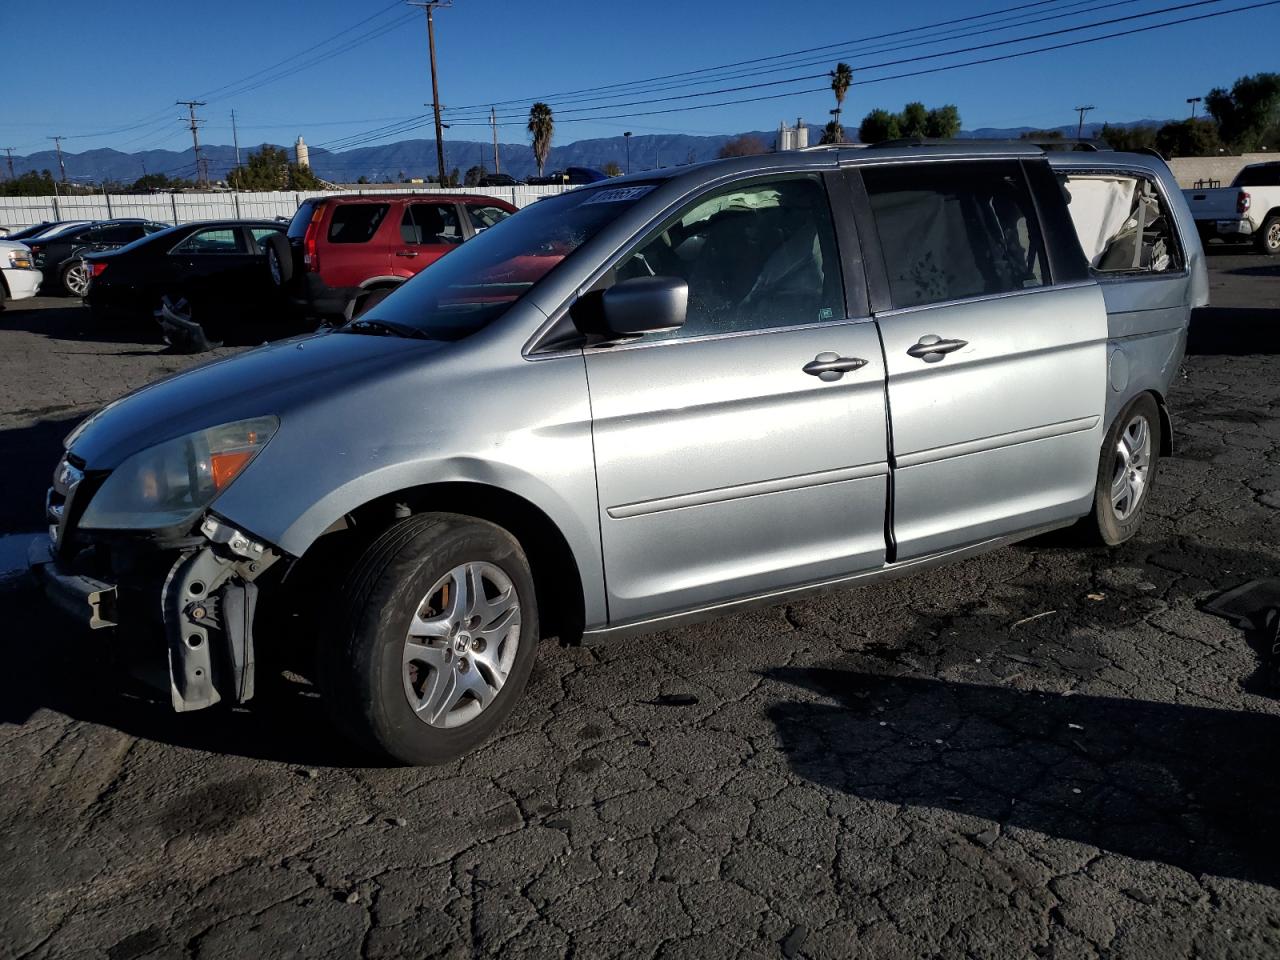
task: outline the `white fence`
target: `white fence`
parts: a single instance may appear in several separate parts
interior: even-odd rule
[[[74,195],[51,197],[0,197],[0,224],[14,228],[50,220],[137,218],[172,224],[211,219],[272,219],[278,217],[291,217],[301,203],[308,198],[340,194],[349,195],[364,191],[304,191],[300,192],[223,192],[191,193],[187,192],[133,195]],[[478,188],[434,189],[419,188],[367,191],[375,193],[477,194],[499,198],[520,208],[546,196],[557,195],[572,187],[549,185]]]

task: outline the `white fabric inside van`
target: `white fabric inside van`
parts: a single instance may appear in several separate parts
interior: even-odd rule
[[[1132,212],[1136,180],[1132,178],[1091,175],[1085,177],[1074,176],[1068,177],[1067,188],[1071,198],[1069,210],[1082,247],[1091,265],[1096,267],[1110,240],[1121,228]]]

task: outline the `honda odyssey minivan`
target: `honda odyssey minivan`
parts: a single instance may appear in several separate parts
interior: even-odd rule
[[[859,584],[928,568],[1069,524],[1112,546],[1138,531],[1161,458],[1172,450],[1168,395],[1183,355],[1190,309],[1207,301],[1207,279],[1196,232],[1168,168],[1157,157],[1099,152],[1047,155],[1031,144],[834,147],[739,158],[608,180],[543,200],[481,232],[340,329],[265,346],[147,386],[109,405],[72,431],[48,496],[49,537],[32,558],[50,596],[86,623],[167,662],[171,705],[180,712],[253,697],[256,665],[300,644],[315,663],[312,675],[341,730],[372,750],[411,764],[443,762],[477,746],[515,711],[543,635],[597,641],[623,632],[655,630],[816,589]]]

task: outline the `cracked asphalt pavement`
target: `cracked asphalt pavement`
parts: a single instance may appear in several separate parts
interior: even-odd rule
[[[1227,958],[1280,956],[1280,707],[1257,652],[1262,638],[1199,610],[1209,596],[1280,567],[1280,266],[1257,256],[1212,255],[1213,307],[1196,317],[1184,375],[1172,395],[1178,454],[1162,463],[1142,534],[1117,551],[1079,548],[1058,534],[901,581],[826,594],[721,620],[590,649],[544,643],[524,702],[500,736],[460,763],[426,770],[373,765],[336,738],[311,687],[295,682],[249,709],[181,715],[118,684],[99,667],[100,638],[68,632],[21,583],[0,590],[0,955],[11,957],[603,957],[862,957]],[[192,362],[149,345],[80,337],[87,319],[63,300],[0,313],[0,532],[34,530],[59,439],[80,416],[122,391]]]

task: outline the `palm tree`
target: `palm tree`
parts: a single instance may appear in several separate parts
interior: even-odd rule
[[[852,83],[853,77],[853,70],[847,63],[839,62],[833,70],[828,73],[831,79],[831,86],[838,106],[834,112],[835,122],[839,126],[843,104],[848,90]]]
[[[539,178],[543,175],[544,167],[550,151],[554,127],[553,113],[548,104],[539,101],[533,104],[530,111],[527,129],[532,138],[532,147],[537,165]]]

